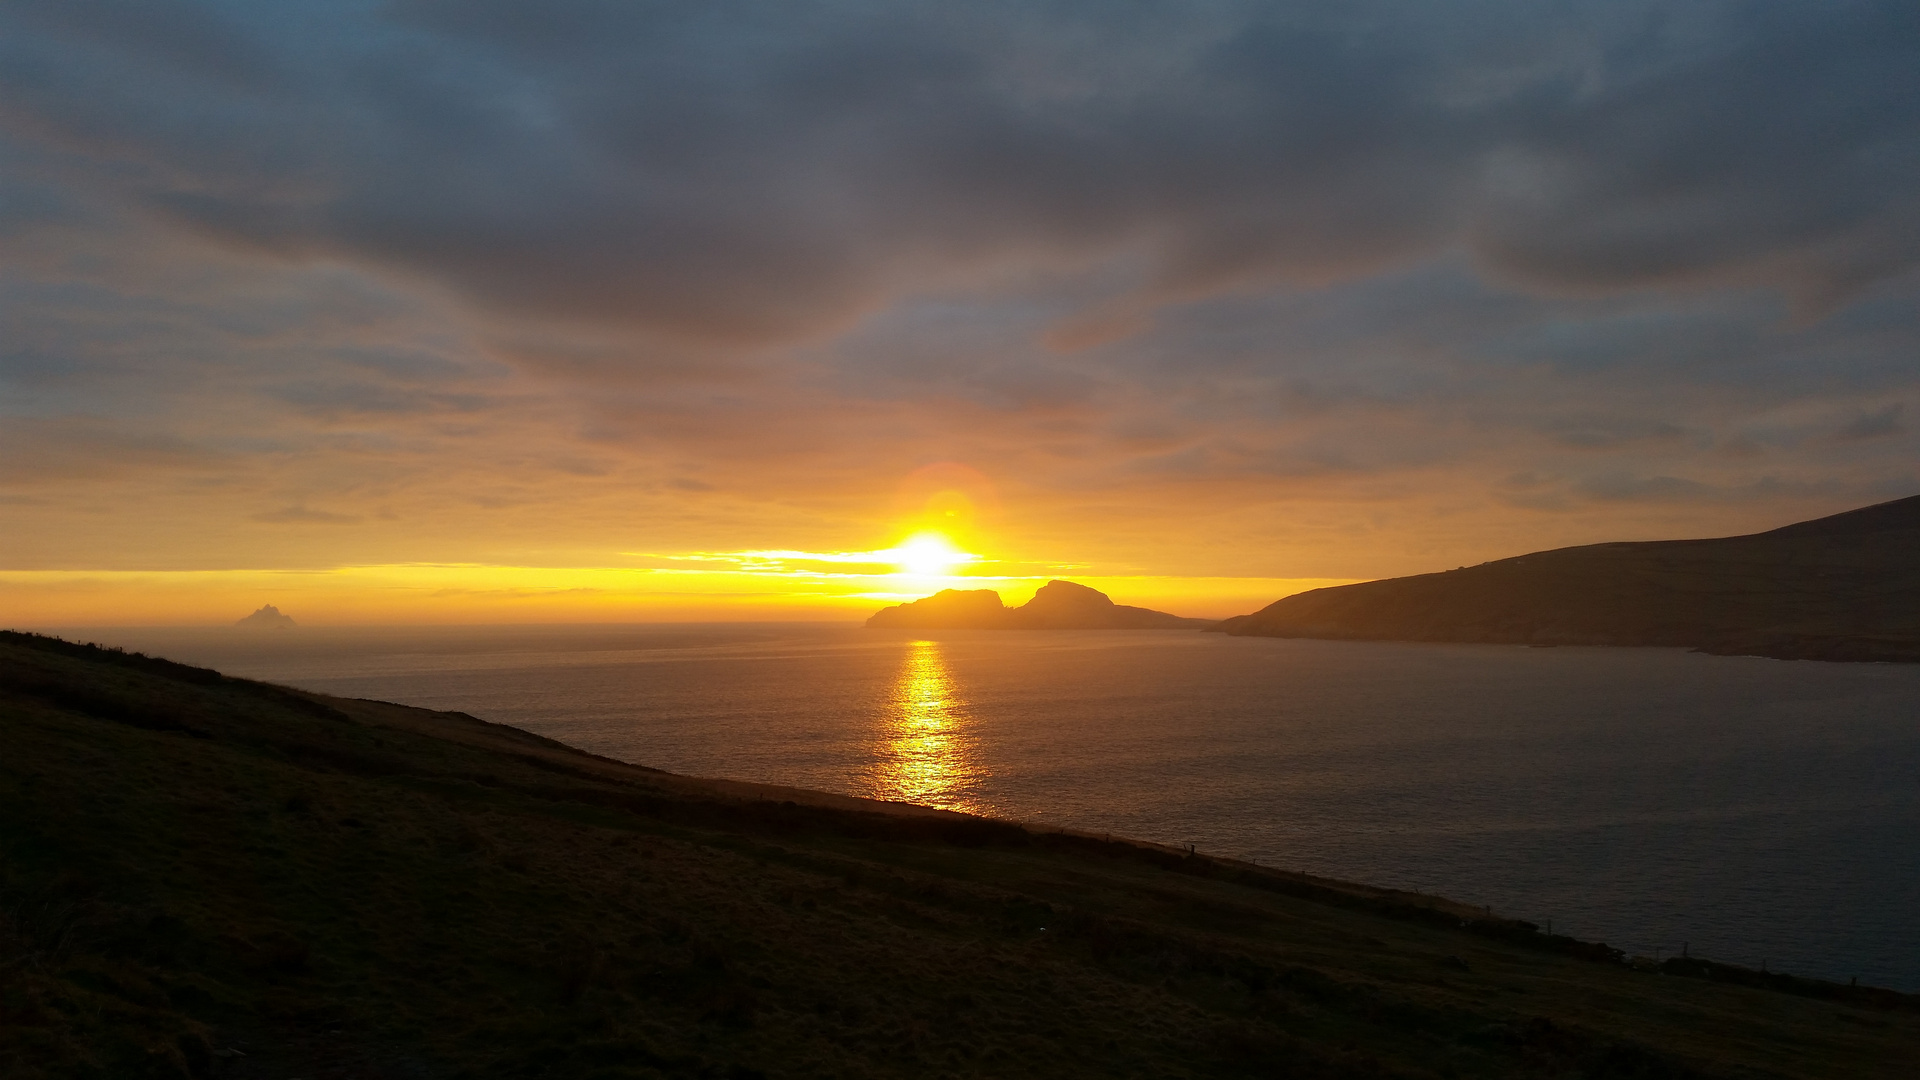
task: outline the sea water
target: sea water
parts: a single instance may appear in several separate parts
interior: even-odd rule
[[[605,755],[678,772],[768,782],[914,802],[1160,841],[1326,876],[1436,893],[1646,956],[1692,954],[1805,975],[1920,990],[1920,665],[1838,664],[1708,656],[1667,649],[1550,648],[1251,639],[1184,631],[896,633],[839,625],[724,624],[528,628],[70,631],[66,633],[328,693],[470,712]]]

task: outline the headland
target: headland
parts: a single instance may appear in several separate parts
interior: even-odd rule
[[[1443,572],[1320,589],[1289,596],[1253,614],[1223,620],[1216,628],[1232,635],[1338,639],[1569,645],[1678,646],[1710,653],[1797,659],[1920,662],[1920,497],[1912,497],[1751,535],[1699,540],[1606,543],[1539,552]]]

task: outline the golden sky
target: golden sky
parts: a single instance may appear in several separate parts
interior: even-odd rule
[[[1920,492],[1920,169],[1914,168],[1913,22],[1893,3],[1754,18],[1739,8],[1382,5],[953,6],[668,8],[562,4],[564,19],[506,3],[307,10],[270,3],[107,21],[55,4],[0,13],[0,624],[42,626],[229,622],[268,602],[307,623],[849,618],[942,587],[993,587],[1014,603],[1054,576],[1181,615],[1235,615],[1315,585],[1437,570],[1564,544],[1747,532]],[[932,572],[898,549],[928,531],[972,557]]]

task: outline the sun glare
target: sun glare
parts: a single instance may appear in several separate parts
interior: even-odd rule
[[[927,577],[948,576],[956,566],[976,560],[979,556],[960,551],[942,534],[927,532],[918,534],[893,549],[894,558],[902,573]]]

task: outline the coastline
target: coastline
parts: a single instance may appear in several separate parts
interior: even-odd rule
[[[1760,1070],[1783,1076],[1898,1076],[1920,1047],[1915,997],[1697,962],[1648,964],[1436,898],[1316,878],[1160,846],[799,789],[679,776],[586,754],[537,735],[455,713],[309,694],[152,659],[8,637],[0,645],[9,754],[0,763],[0,820],[7,821],[5,935],[22,946],[7,992],[44,1004],[0,1032],[1,1061],[38,1063],[13,1075],[78,1076],[104,1062],[227,1077],[303,1074],[317,1059],[366,1074],[579,1075],[616,1062],[633,1074],[1113,1075],[1117,1070],[1252,1076],[1281,1068],[1333,1077],[1447,1068],[1464,1075],[1511,1075],[1517,1070],[1681,1076]],[[47,925],[26,913],[59,910],[68,921]]]

